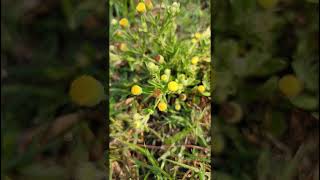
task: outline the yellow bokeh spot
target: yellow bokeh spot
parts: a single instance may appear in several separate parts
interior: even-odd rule
[[[197,43],[197,39],[194,38],[190,41],[192,41],[192,43]]]
[[[192,64],[195,65],[199,62],[199,57],[196,56],[192,58],[191,61]]]
[[[138,3],[138,4],[136,8],[136,10],[140,13],[144,13],[146,11],[146,7],[144,3],[142,2]]]
[[[172,81],[168,83],[168,88],[169,90],[174,92],[178,90],[179,86],[177,82],[173,81]]]
[[[157,107],[158,107],[159,111],[166,111],[167,109],[167,104],[164,102],[160,102]]]
[[[90,106],[88,107],[94,106],[101,102],[105,98],[105,94],[103,85],[101,83],[91,76],[85,75],[83,75],[74,80],[71,84],[69,92],[70,97],[73,102],[81,106]]]
[[[288,97],[294,97],[300,94],[303,88],[302,82],[295,76],[290,74],[288,75],[286,75],[281,78],[278,83],[280,91],[285,95]]]
[[[205,87],[203,85],[199,85],[201,86],[197,86],[199,87],[197,88],[200,93],[206,92],[205,91]]]
[[[129,22],[128,19],[124,18],[122,18],[119,22],[119,24],[123,27],[128,27],[129,26]]]
[[[134,85],[133,87],[132,85],[131,92],[133,95],[138,95],[142,94],[142,88],[140,86],[136,85]]]

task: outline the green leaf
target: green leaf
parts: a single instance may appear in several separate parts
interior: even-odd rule
[[[300,79],[304,82],[305,86],[305,88],[314,92],[317,92],[319,88],[319,62],[315,62],[310,60],[303,60],[297,59],[292,62],[292,67],[298,78]]]
[[[282,70],[287,67],[287,62],[281,59],[271,59],[269,60],[268,60],[264,63],[258,68],[254,71],[254,74],[260,76],[265,76],[273,74]]]
[[[167,144],[172,144],[177,142],[187,136],[192,130],[193,129],[188,128],[186,129],[182,130],[184,131],[179,132],[173,136],[166,139],[165,142]]]
[[[260,95],[261,98],[261,96],[266,97],[270,97],[277,91],[278,87],[278,82],[279,78],[276,76],[274,76],[272,77],[266,81],[263,85],[258,88],[258,91]]]
[[[200,172],[200,170],[199,169],[185,164],[178,162],[168,159],[164,159],[167,161],[180,166],[191,170],[195,172]]]
[[[303,95],[298,96],[294,98],[290,99],[291,103],[296,106],[303,109],[308,110],[315,110],[318,106],[319,105],[318,98],[315,97],[310,95],[303,94]]]

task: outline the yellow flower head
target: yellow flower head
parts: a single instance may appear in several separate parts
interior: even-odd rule
[[[172,81],[168,83],[168,88],[169,90],[174,92],[178,90],[179,86],[177,82],[173,81]]]
[[[191,61],[192,64],[195,65],[198,63],[199,59],[200,58],[196,56],[192,58]]]
[[[282,93],[288,97],[294,97],[298,95],[299,95],[303,88],[303,85],[301,81],[295,76],[290,74],[291,75],[286,75],[282,77],[279,81],[279,88]]]
[[[166,82],[166,80],[167,82],[169,78],[168,77],[166,74],[164,74],[161,76],[161,80]]]
[[[175,107],[175,108],[178,112],[181,108],[181,105],[180,104],[176,104]]]
[[[83,75],[74,80],[71,85],[69,93],[70,96],[72,101],[77,104],[81,106],[87,106],[91,107],[96,105],[105,98],[104,88],[102,84],[94,78],[92,76],[84,75]]]
[[[131,92],[133,95],[140,95],[142,92],[142,88],[140,86],[136,85],[134,85],[133,87],[132,85]]]
[[[200,39],[201,37],[201,33],[197,32],[194,34],[194,36],[196,39]]]
[[[203,93],[205,91],[205,87],[203,85],[199,85],[201,86],[197,86],[199,87],[197,88],[200,93]]]
[[[119,24],[123,27],[128,27],[129,26],[129,22],[128,19],[124,18],[122,18],[119,22]]]
[[[138,3],[138,4],[136,8],[136,10],[140,13],[144,13],[146,11],[146,7],[144,3],[142,2]]]
[[[160,102],[157,107],[158,107],[159,111],[166,111],[167,109],[167,104],[164,102]]]

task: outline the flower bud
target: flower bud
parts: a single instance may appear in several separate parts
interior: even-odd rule
[[[185,101],[187,99],[187,95],[185,94],[180,94],[179,98],[181,99],[179,100]]]
[[[166,74],[164,74],[161,76],[161,80],[165,82],[167,82],[169,78],[168,77]]]
[[[147,63],[147,67],[151,72],[155,72],[159,70],[159,67],[152,62],[148,62],[150,63]]]
[[[173,14],[175,14],[179,12],[180,12],[180,3],[175,2],[171,5],[170,10],[170,12]]]
[[[155,58],[155,60],[161,64],[165,62],[164,59],[165,58],[161,55],[157,55]]]
[[[118,22],[116,19],[112,19],[111,22],[112,25],[116,25]]]
[[[145,3],[148,10],[149,10],[153,9],[153,5],[152,0],[145,0]]]
[[[181,105],[180,104],[176,104],[175,107],[175,108],[178,112],[181,108]]]
[[[164,73],[169,76],[171,75],[171,70],[169,69],[165,69]]]

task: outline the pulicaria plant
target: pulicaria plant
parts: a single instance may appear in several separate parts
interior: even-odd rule
[[[205,165],[193,165],[189,162],[176,161],[178,156],[184,156],[185,148],[169,148],[166,155],[156,160],[150,157],[153,153],[149,153],[150,148],[137,146],[139,144],[151,144],[158,143],[159,147],[170,146],[175,143],[183,142],[188,144],[201,146],[206,149],[209,140],[208,136],[210,114],[209,110],[210,90],[210,28],[191,34],[185,34],[181,31],[182,27],[177,20],[181,12],[180,4],[176,2],[169,4],[154,4],[149,0],[136,4],[135,11],[136,18],[120,17],[111,21],[110,64],[111,83],[110,88],[111,103],[110,107],[111,123],[111,170],[118,171],[113,174],[130,174],[124,172],[126,168],[115,168],[121,164],[134,165],[138,170],[130,173],[131,177],[140,174],[150,174],[158,176],[154,169],[159,168],[160,177],[180,177],[178,168],[169,168],[177,164],[189,170],[194,177],[199,177],[199,172],[208,175],[209,163]],[[145,166],[141,164],[142,159],[137,156],[135,162],[120,163],[121,154],[127,153],[123,156],[133,156],[131,151],[136,151],[150,159]],[[169,158],[173,161],[170,166],[164,164],[169,163],[163,159]],[[192,150],[192,155],[198,154],[198,150]],[[203,155],[209,158],[209,154],[206,150]],[[124,150],[127,146],[131,147],[129,152]],[[203,119],[207,119],[204,124]],[[149,166],[153,167],[151,171]]]

